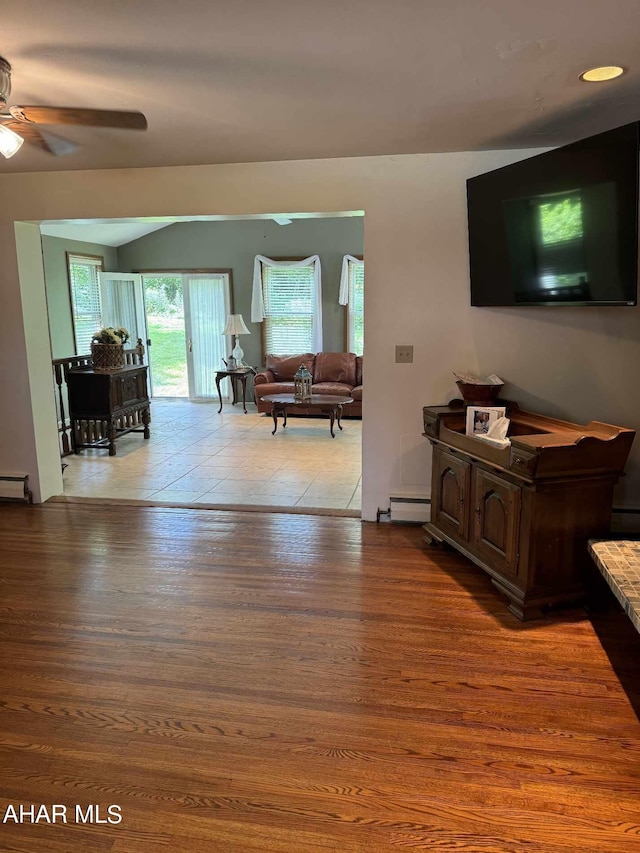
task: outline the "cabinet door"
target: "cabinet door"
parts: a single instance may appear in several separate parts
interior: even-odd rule
[[[436,447],[433,454],[432,522],[444,531],[463,539],[468,539],[469,515],[470,463]]]
[[[521,498],[520,488],[491,472],[476,468],[474,475],[473,498],[475,516],[471,538],[475,551],[499,572],[515,577],[517,573],[518,539]]]

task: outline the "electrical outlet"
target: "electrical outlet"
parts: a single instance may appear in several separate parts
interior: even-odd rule
[[[395,350],[395,363],[413,363],[413,345],[396,345]]]

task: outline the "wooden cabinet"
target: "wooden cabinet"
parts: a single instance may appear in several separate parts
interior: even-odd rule
[[[596,421],[584,426],[522,411],[515,404],[502,402],[511,421],[511,447],[500,448],[465,433],[465,408],[458,406],[424,407],[424,434],[433,444],[431,521],[425,525],[426,541],[446,541],[490,574],[493,582],[509,599],[509,609],[521,619],[535,618],[543,606],[583,596],[583,574],[589,563],[587,540],[605,537],[609,530],[613,489],[624,468],[635,432]]]
[[[150,406],[147,388],[147,366],[132,365],[110,371],[96,371],[91,368],[74,369],[67,371],[66,377],[68,389],[72,442],[76,454],[83,448],[92,447],[108,447],[109,455],[116,455],[115,440],[128,432],[143,432],[145,440],[150,437]]]

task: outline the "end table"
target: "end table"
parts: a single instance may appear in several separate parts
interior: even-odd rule
[[[237,385],[240,384],[242,388],[242,398],[243,410],[245,414],[247,413],[246,404],[246,384],[248,376],[256,374],[255,368],[248,367],[244,369],[227,370],[227,369],[216,371],[216,376],[215,380],[220,402],[220,407],[217,414],[221,413],[223,405],[220,384],[222,379],[229,377],[231,382],[233,398],[232,403],[234,406],[239,401],[237,391]]]

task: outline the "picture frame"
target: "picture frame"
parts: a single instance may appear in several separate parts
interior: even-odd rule
[[[468,406],[466,412],[466,435],[471,436],[486,435],[490,426],[500,418],[506,416],[506,407],[494,407]]]

